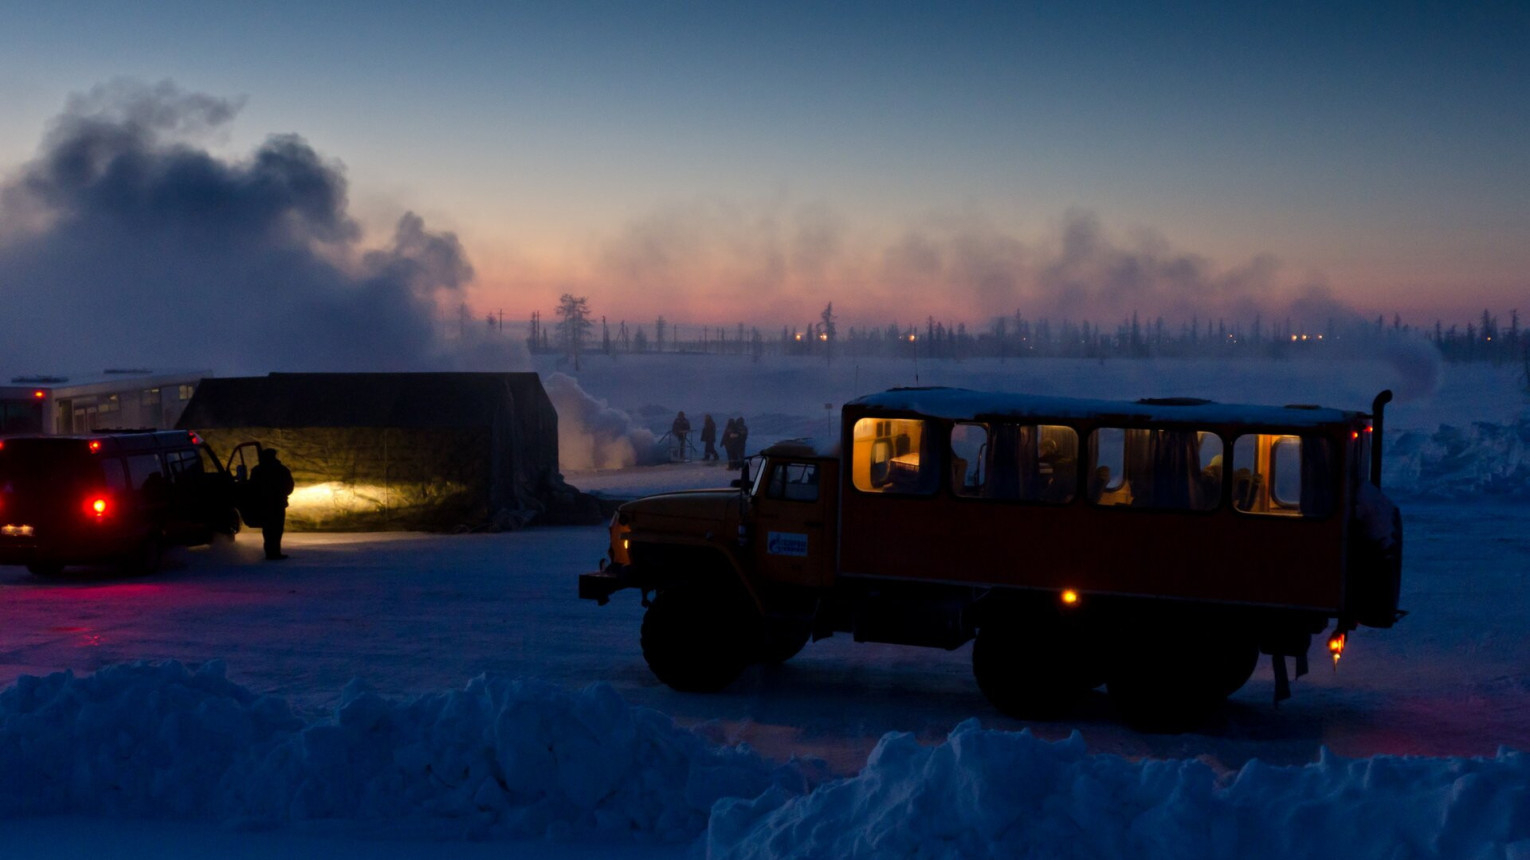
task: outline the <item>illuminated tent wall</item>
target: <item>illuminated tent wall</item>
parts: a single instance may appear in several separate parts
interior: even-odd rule
[[[518,526],[534,518],[563,521],[591,518],[570,513],[583,499],[558,476],[557,415],[535,373],[276,373],[263,377],[204,379],[177,426],[198,431],[223,458],[241,442],[256,441],[278,450],[280,459],[292,470],[297,487],[289,504],[288,528],[298,530],[453,530]]]

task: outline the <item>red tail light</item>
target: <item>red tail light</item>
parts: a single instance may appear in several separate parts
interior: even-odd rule
[[[111,512],[112,508],[110,501],[106,496],[93,494],[86,497],[85,508],[87,515],[92,516],[98,520],[102,519]]]
[[[101,441],[97,440],[89,440],[88,447],[91,453],[97,452],[101,449],[102,445]]]

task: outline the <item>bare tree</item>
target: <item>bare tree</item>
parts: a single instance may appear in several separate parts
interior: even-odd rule
[[[558,335],[566,356],[571,359],[577,372],[580,368],[579,359],[584,341],[592,327],[590,320],[586,297],[576,297],[566,293],[561,296],[557,313],[562,318],[558,326]]]
[[[821,321],[819,334],[825,346],[826,364],[832,364],[833,345],[837,334],[837,329],[831,301],[822,312],[820,316]]]

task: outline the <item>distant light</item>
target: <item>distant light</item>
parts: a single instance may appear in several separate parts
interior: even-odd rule
[[[1066,605],[1076,605],[1079,600],[1079,595],[1074,589],[1065,589],[1060,596],[1061,601]]]
[[[916,334],[908,334],[908,341],[912,343],[916,341]]]
[[[795,340],[800,342],[803,338],[803,335],[800,333],[796,333],[795,336]]]
[[[46,391],[39,389],[38,390],[34,390],[33,395],[34,399],[44,399],[46,396]]]
[[[827,341],[828,337],[827,333],[820,333],[819,338],[822,341]]]

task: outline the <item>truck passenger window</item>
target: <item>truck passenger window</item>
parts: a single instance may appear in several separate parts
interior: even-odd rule
[[[1252,514],[1299,517],[1325,517],[1333,510],[1328,442],[1322,438],[1279,434],[1245,434],[1236,438],[1233,449],[1232,499],[1235,510]]]
[[[819,499],[818,468],[816,464],[806,463],[781,463],[774,465],[770,480],[765,491],[766,497],[791,501],[815,502]]]
[[[934,492],[939,482],[938,475],[940,452],[933,444],[934,436],[925,421],[916,419],[880,419],[864,418],[857,421],[853,429],[852,464],[852,482],[856,489],[870,493],[907,494],[928,495]]]
[[[952,489],[957,496],[975,498],[984,497],[987,474],[986,461],[989,451],[989,433],[986,425],[974,423],[956,423],[951,430],[951,455]]]
[[[1177,429],[1101,428],[1091,433],[1088,463],[1088,498],[1097,505],[1177,510],[1212,510],[1220,503],[1222,482],[1222,441],[1214,432]]]
[[[1076,492],[1078,437],[1071,427],[1059,425],[1038,425],[957,423],[952,428],[951,444],[952,492],[961,497],[1055,503],[1065,503],[1072,500]]]

